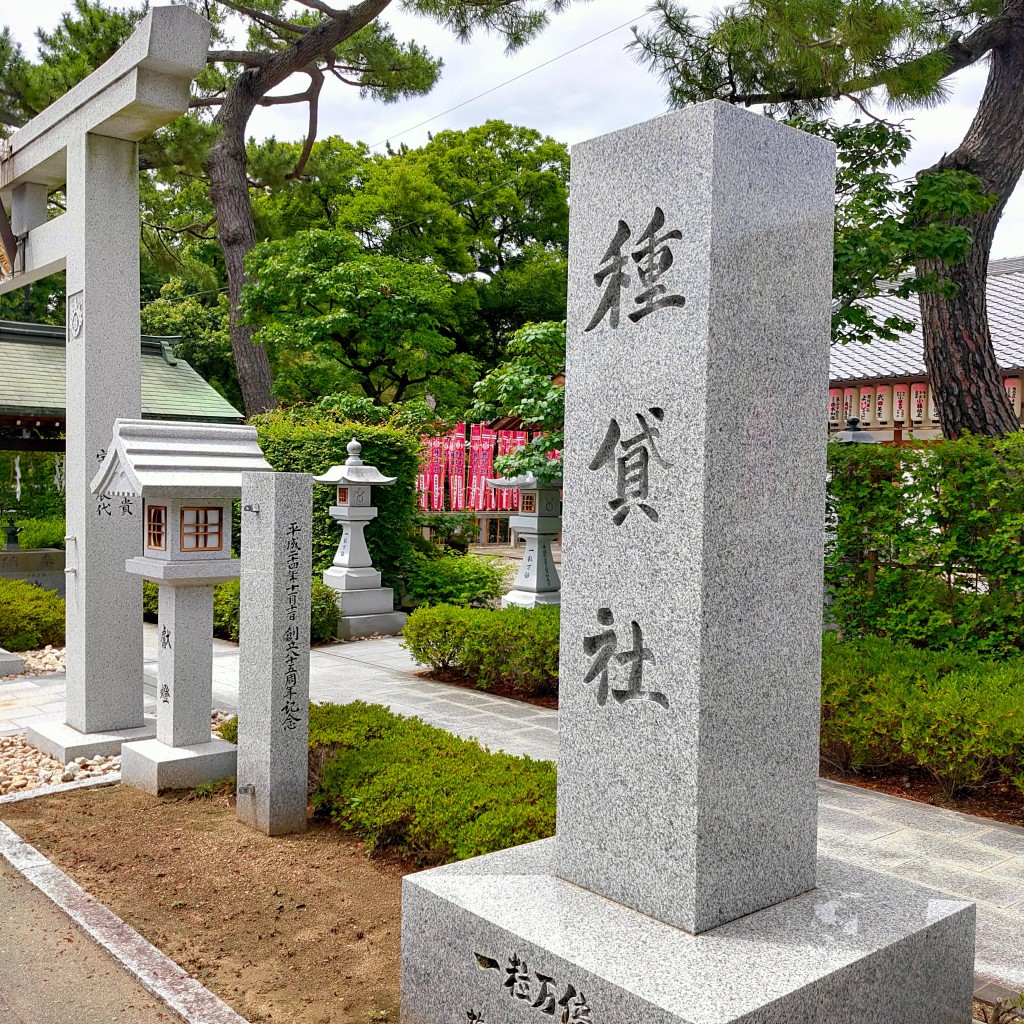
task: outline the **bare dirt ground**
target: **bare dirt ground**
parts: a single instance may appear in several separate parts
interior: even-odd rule
[[[400,884],[407,865],[368,859],[359,842],[324,824],[314,824],[306,834],[271,839],[236,822],[232,797],[190,799],[188,794],[173,794],[158,799],[121,786],[61,794],[1,807],[0,817],[86,889],[250,1021],[307,1024],[366,1024],[398,1020],[400,933]]]

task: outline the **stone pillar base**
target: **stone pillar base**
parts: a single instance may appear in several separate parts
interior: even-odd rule
[[[823,1021],[863,1024],[959,1024],[970,1019],[974,958],[975,907],[916,885],[827,858],[818,859],[819,888],[698,935],[686,933],[553,876],[554,838],[409,876],[403,882],[401,1017],[403,1024],[451,1024],[460,1020],[493,1024],[599,1024],[691,1024],[713,1020],[719,1024],[812,1024]]]
[[[382,613],[350,616],[344,615],[339,618],[337,632],[338,638],[344,640],[375,635],[391,636],[401,634],[408,616],[403,612],[386,612]]]
[[[155,739],[126,743],[121,750],[121,782],[154,795],[168,789],[189,789],[201,784],[236,775],[237,747],[229,742],[211,737],[210,741],[182,747],[171,747]]]
[[[535,608],[541,606],[557,606],[561,604],[561,591],[542,593],[534,593],[526,591],[514,590],[501,597],[501,605],[502,609],[512,606],[527,608]]]
[[[115,756],[120,754],[124,743],[149,739],[156,736],[156,718],[146,716],[143,727],[100,733],[84,733],[64,723],[54,722],[26,727],[26,740],[29,745],[65,764],[79,757],[92,758],[98,756]]]

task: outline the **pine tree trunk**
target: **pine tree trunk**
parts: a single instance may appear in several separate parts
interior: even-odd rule
[[[278,407],[272,392],[272,377],[266,349],[252,341],[253,329],[240,323],[240,306],[244,275],[244,259],[255,243],[255,229],[249,195],[245,143],[246,126],[258,99],[254,73],[247,70],[231,89],[214,122],[221,131],[204,164],[210,179],[210,198],[216,214],[218,237],[225,261],[230,305],[230,335],[232,350],[247,417]]]
[[[1007,41],[991,50],[988,82],[975,118],[961,145],[929,170],[936,171],[953,169],[966,170],[980,178],[987,192],[1000,197],[997,205],[987,212],[956,221],[971,230],[974,244],[965,260],[951,267],[937,261],[921,261],[918,272],[936,274],[941,282],[952,282],[958,290],[950,299],[929,291],[920,295],[925,361],[945,437],[958,437],[968,431],[974,434],[997,436],[1021,429],[1005,393],[989,330],[986,303],[987,272],[994,233],[1006,203],[1024,170],[1024,0],[1004,0],[1003,13],[1013,21]]]

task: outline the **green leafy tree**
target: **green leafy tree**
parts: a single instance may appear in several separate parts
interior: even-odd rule
[[[561,452],[564,446],[564,386],[566,330],[564,321],[528,324],[515,333],[508,345],[509,359],[485,376],[474,388],[475,401],[468,414],[474,420],[492,421],[504,417],[520,417],[526,430],[544,432],[515,453],[497,458],[495,462],[496,471],[506,478],[528,473],[545,482],[561,476],[561,459],[548,459],[548,452]]]
[[[844,96],[865,110],[877,91],[898,107],[942,102],[951,74],[984,60],[988,63],[988,80],[973,121],[961,143],[920,176],[919,189],[932,189],[930,201],[938,198],[944,186],[926,180],[949,171],[974,175],[991,203],[951,204],[948,221],[968,231],[974,241],[968,253],[952,263],[945,254],[925,250],[916,256],[917,271],[936,285],[920,291],[924,354],[945,434],[1003,434],[1019,429],[1003,389],[985,312],[987,270],[995,228],[1024,168],[1024,0],[745,0],[700,20],[675,0],[657,0],[652,9],[659,18],[655,29],[636,32],[635,51],[666,83],[674,107],[714,97],[736,104],[765,105],[769,113],[823,112]]]
[[[197,79],[191,115],[179,119],[141,148],[143,164],[164,177],[174,173],[205,177],[230,300],[232,349],[247,414],[274,406],[268,351],[252,342],[252,327],[239,316],[246,256],[258,240],[250,188],[247,130],[250,117],[258,106],[298,104],[308,108],[306,137],[285,177],[298,180],[305,174],[317,138],[319,102],[324,85],[331,81],[357,88],[361,94],[386,102],[429,92],[437,79],[442,63],[415,42],[401,42],[381,19],[395,0],[359,0],[338,8],[320,0],[187,0],[214,24],[214,45],[208,55],[208,67]],[[114,11],[93,0],[76,0],[75,13],[67,15],[51,47],[37,64],[29,63],[6,31],[0,39],[0,121],[11,128],[18,126],[105,60],[127,36],[142,11]],[[500,33],[511,51],[522,47],[543,30],[551,14],[565,8],[572,0],[406,0],[403,6],[447,28],[463,42],[479,31]],[[303,90],[287,93],[277,91],[297,75],[309,83]]]
[[[244,292],[243,309],[247,323],[258,329],[257,342],[265,344],[273,355],[289,351],[314,359],[322,394],[336,392],[346,385],[380,405],[422,395],[428,387],[441,403],[456,401],[476,375],[476,365],[468,356],[456,354],[452,335],[452,286],[446,274],[434,265],[408,263],[397,258],[365,252],[353,234],[315,230],[255,246],[248,260],[249,281]],[[288,377],[284,364],[279,364],[280,376]],[[322,370],[335,371],[325,379]]]

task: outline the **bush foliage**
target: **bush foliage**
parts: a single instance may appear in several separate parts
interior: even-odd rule
[[[1024,651],[1024,432],[1001,438],[966,437],[927,444],[829,446],[828,518],[834,530],[826,551],[826,582],[832,597],[831,615],[846,637],[881,635],[931,649],[964,647],[996,657]]]
[[[365,534],[374,565],[383,575],[383,586],[400,588],[400,578],[414,557],[411,537],[416,514],[415,482],[419,471],[420,441],[412,432],[397,428],[340,421],[323,412],[292,413],[269,413],[253,419],[265,457],[274,469],[283,472],[304,472],[321,475],[333,465],[344,463],[348,456],[347,445],[354,437],[361,441],[363,462],[375,465],[384,475],[398,477],[394,485],[373,488],[373,501],[378,510],[377,518],[366,526]],[[340,540],[340,527],[330,516],[328,510],[335,498],[334,488],[314,484],[313,511],[313,570],[318,574],[331,565]]]
[[[488,606],[503,595],[510,567],[496,558],[468,555],[446,554],[438,557],[417,556],[410,562],[406,577],[404,603],[410,606],[446,604],[473,607]]]
[[[38,649],[47,645],[62,646],[65,641],[65,601],[55,593],[19,580],[13,580],[0,577],[0,647],[13,651]]]
[[[949,794],[983,783],[1007,782],[1024,792],[1024,656],[996,663],[968,650],[928,651],[874,636],[843,644],[834,636],[826,636],[823,656],[821,741],[823,757],[843,769],[919,768],[931,773]]]
[[[63,516],[50,516],[45,518],[27,519],[15,519],[16,523],[21,529],[18,539],[19,547],[23,549],[40,548],[56,548],[63,549],[65,545],[66,526]]]
[[[462,740],[416,719],[404,719],[378,706],[357,702],[343,706],[315,705],[310,707],[310,727],[312,802],[316,811],[364,838],[369,853],[390,849],[422,866],[460,860],[550,836],[555,832],[555,764],[488,751],[475,742]]]
[[[533,609],[509,608],[503,610],[459,608],[448,605],[421,608],[411,614],[403,632],[405,645],[417,660],[438,670],[456,669],[483,687],[504,683],[531,696],[556,692],[558,683],[559,636],[560,616],[558,606]]]

